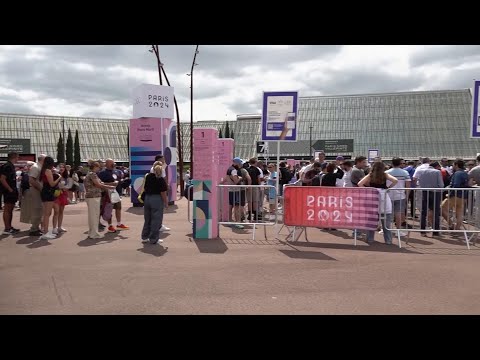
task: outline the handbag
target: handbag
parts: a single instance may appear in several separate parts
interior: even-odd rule
[[[111,190],[110,192],[109,190],[110,202],[113,204],[117,203],[121,201],[121,199],[117,191],[115,190]]]

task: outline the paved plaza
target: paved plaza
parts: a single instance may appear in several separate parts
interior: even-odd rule
[[[462,241],[445,236],[441,238],[421,237],[416,233],[402,249],[383,244],[383,237],[377,233],[374,246],[361,241],[354,247],[350,230],[328,231],[311,228],[308,232],[308,243],[302,235],[298,241],[286,242],[285,228],[276,239],[273,228],[268,228],[266,241],[263,228],[258,229],[253,241],[250,229],[240,230],[221,227],[219,240],[193,240],[191,226],[187,220],[187,203],[184,198],[169,210],[164,221],[173,230],[163,235],[164,242],[161,247],[141,243],[140,232],[143,222],[143,209],[130,207],[129,199],[123,198],[123,222],[131,228],[116,234],[107,234],[103,240],[87,240],[87,206],[83,203],[66,206],[64,226],[69,231],[53,240],[46,241],[28,236],[28,225],[19,223],[20,210],[14,212],[14,225],[23,231],[13,236],[0,235],[0,314],[476,314],[480,312],[480,286],[479,275],[480,245],[474,244],[469,251]]]

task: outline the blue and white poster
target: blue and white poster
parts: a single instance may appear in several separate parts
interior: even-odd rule
[[[474,138],[480,138],[480,115],[479,111],[480,99],[480,80],[478,80],[474,82],[473,96],[472,99],[472,132],[471,137]]]
[[[297,141],[297,135],[298,123],[297,119],[298,109],[298,91],[290,91],[288,92],[264,92],[263,99],[262,126],[262,132],[261,141]]]
[[[377,149],[368,149],[368,161],[369,163],[373,163],[376,157],[379,157],[379,150]]]

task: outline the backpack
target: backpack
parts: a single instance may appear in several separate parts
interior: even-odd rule
[[[22,191],[25,191],[29,189],[30,187],[29,180],[29,176],[27,172],[23,172],[21,176],[21,187]]]
[[[240,172],[242,179],[238,185],[250,185],[252,181],[248,171],[246,169],[242,168],[241,167]]]
[[[293,177],[291,172],[286,168],[280,168],[281,173],[282,177],[281,179],[282,183],[287,184],[291,181],[292,177]]]

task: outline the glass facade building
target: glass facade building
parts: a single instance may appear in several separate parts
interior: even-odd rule
[[[314,144],[318,140],[341,139],[354,139],[354,152],[342,155],[352,156],[367,155],[368,148],[379,149],[381,158],[389,160],[396,155],[408,159],[416,159],[420,156],[427,156],[433,159],[444,157],[452,159],[459,157],[467,159],[475,157],[480,150],[480,140],[470,138],[472,96],[469,89],[460,90],[428,91],[376,94],[304,97],[299,98],[298,129],[298,141],[294,143],[281,143],[281,158],[302,158],[307,159],[310,155],[310,133]],[[43,152],[55,156],[58,139],[64,123],[66,132],[70,128],[73,136],[78,128],[80,140],[82,160],[112,158],[119,162],[128,161],[127,137],[129,119],[104,119],[6,114],[0,114],[0,138],[30,138],[33,152],[37,154]],[[237,121],[229,121],[229,128],[234,132],[235,144],[235,155],[245,159],[256,156],[256,142],[260,141],[261,123],[260,115],[244,115],[237,117]],[[190,124],[184,121],[181,126],[184,161],[190,162]],[[200,121],[194,123],[194,127],[212,127],[225,130],[226,121]],[[270,144],[270,156],[276,155],[276,144]]]
[[[68,134],[70,128],[73,140],[78,129],[81,154],[81,159],[84,163],[89,159],[101,159],[112,158],[118,162],[128,162],[127,138],[129,120],[116,119],[50,116],[36,115],[0,114],[0,138],[14,138],[31,139],[31,152],[37,154],[44,153],[56,159],[58,141],[64,125],[66,138]]]

